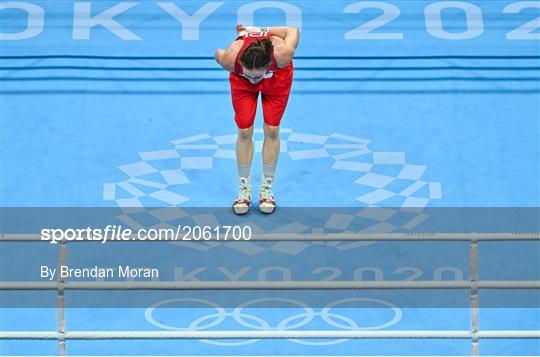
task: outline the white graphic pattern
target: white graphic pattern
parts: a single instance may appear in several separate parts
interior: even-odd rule
[[[370,219],[373,225],[360,231],[392,232],[399,229],[412,230],[429,217],[421,210],[433,200],[442,198],[442,191],[440,182],[429,182],[422,179],[426,170],[426,166],[407,163],[405,152],[374,152],[368,147],[369,139],[336,133],[329,135],[317,135],[293,132],[291,129],[281,128],[282,139],[281,155],[287,155],[292,160],[306,160],[315,161],[319,159],[332,159],[330,170],[358,172],[354,183],[368,189],[367,193],[354,197],[360,206],[355,214],[332,214],[323,227],[315,227],[296,222],[272,229],[271,232],[304,233],[319,233],[329,228],[351,233],[351,226],[356,218]],[[117,167],[129,177],[123,181],[104,184],[103,195],[104,200],[114,200],[117,205],[126,209],[125,214],[118,217],[121,222],[134,229],[144,226],[130,215],[135,207],[141,207],[134,212],[146,212],[159,221],[150,228],[174,228],[168,222],[189,215],[179,209],[179,214],[166,217],[159,214],[160,208],[144,208],[141,198],[150,197],[159,201],[165,206],[177,207],[185,204],[193,198],[177,193],[174,189],[191,183],[185,170],[212,170],[216,160],[235,160],[234,144],[236,140],[236,135],[225,135],[215,136],[205,133],[172,140],[173,148],[139,153],[140,161]],[[266,249],[296,255],[307,249],[313,244],[329,244],[318,242],[279,242],[262,248],[256,243],[251,242],[240,245],[230,245],[231,249],[241,249],[243,253],[253,255]],[[217,242],[205,243],[173,242],[174,244],[207,250],[222,244]],[[395,224],[387,221],[403,212],[412,213],[411,207],[417,207],[415,215],[403,223]],[[401,207],[375,210],[369,208],[383,206],[385,199],[402,198]],[[256,153],[262,150],[262,129],[256,129],[254,138]],[[160,163],[167,160],[176,160],[179,164],[174,169],[159,169]],[[331,246],[341,250],[357,248],[357,243],[338,243]],[[395,175],[383,174],[373,171],[381,167],[395,167]],[[266,232],[253,222],[245,222],[255,234]],[[192,151],[210,153],[205,156],[187,156],[186,152]],[[293,149],[295,144],[307,145],[309,149]],[[143,176],[151,174],[159,174],[159,179],[149,179]],[[392,186],[396,182],[402,183],[397,188]],[[365,159],[361,162],[353,161],[359,158]],[[219,219],[209,220],[217,224]],[[320,164],[317,169],[325,169]],[[363,241],[363,245],[373,243]]]
[[[367,193],[354,198],[364,207],[359,207],[355,214],[332,213],[322,227],[315,227],[296,221],[272,228],[271,232],[301,233],[320,233],[328,229],[350,232],[356,218],[371,220],[373,224],[362,231],[390,232],[399,229],[411,230],[430,217],[421,211],[433,199],[442,199],[441,183],[422,180],[427,166],[407,163],[404,152],[374,152],[368,148],[369,140],[345,134],[319,135],[296,133],[289,129],[280,129],[284,139],[281,143],[281,155],[288,155],[291,160],[305,160],[332,159],[330,169],[357,173],[353,183],[369,189]],[[133,229],[139,229],[144,226],[134,218],[134,213],[147,213],[158,221],[150,228],[174,228],[169,222],[188,217],[199,226],[218,226],[220,220],[211,213],[191,215],[179,207],[192,199],[173,191],[175,187],[191,184],[185,170],[212,170],[216,160],[235,160],[236,155],[233,147],[237,135],[212,136],[205,133],[172,140],[174,148],[139,153],[140,161],[117,167],[129,177],[124,181],[104,184],[103,195],[104,200],[114,200],[119,207],[123,207],[125,214],[116,217],[122,222]],[[318,311],[298,300],[273,298],[251,300],[229,311],[212,301],[188,298],[161,301],[149,307],[145,313],[146,320],[156,327],[168,330],[201,330],[212,329],[224,323],[228,318],[248,329],[263,330],[286,330],[302,328],[317,320],[335,329],[356,330],[377,330],[393,326],[401,320],[403,315],[401,309],[387,301],[363,298],[343,299],[329,304]],[[252,256],[268,250],[289,255],[298,255],[314,245],[326,245],[342,251],[364,247],[376,242],[329,242],[308,241],[304,242],[277,242],[265,245],[249,242],[241,244],[229,244],[218,242],[171,242],[184,247],[205,251],[224,245],[241,253]],[[388,321],[375,326],[362,326],[351,317],[338,314],[335,310],[352,302],[365,302],[383,306],[394,313]],[[184,328],[177,325],[177,318],[168,325],[167,318],[157,318],[157,309],[175,303],[195,303],[216,311],[190,320]],[[289,304],[302,312],[287,317],[275,324],[266,321],[264,314],[260,316],[246,312],[250,308],[268,302]],[[398,196],[404,198],[400,208],[365,209],[371,207],[379,207],[385,200]],[[259,340],[224,341],[203,340],[204,343],[222,346],[239,346],[253,343]],[[330,345],[340,343],[348,340],[289,340],[294,343],[310,345]],[[156,199],[169,208],[144,208],[141,199],[146,196]],[[397,226],[388,221],[402,212],[416,212],[411,218]],[[158,169],[160,161],[173,159],[178,161],[178,167],[171,169]],[[397,166],[396,175],[378,173],[373,170],[381,166]],[[262,130],[255,130],[255,151],[259,153],[262,149]],[[245,222],[255,234],[267,232],[254,222]],[[212,151],[206,156],[187,156],[185,151]],[[400,180],[406,183],[398,189],[393,188],[391,184]],[[161,179],[149,179],[141,176],[157,173]],[[295,144],[308,145],[309,149],[293,149]],[[427,187],[428,195],[416,195],[419,191]],[[357,158],[367,158],[359,163]],[[120,199],[119,191],[125,196]]]

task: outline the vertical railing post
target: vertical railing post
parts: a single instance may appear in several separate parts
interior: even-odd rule
[[[62,277],[61,270],[61,266],[67,265],[67,242],[64,238],[59,244],[58,271],[59,277],[58,281],[57,294],[57,324],[58,346],[58,350],[59,356],[66,356],[66,344],[65,331],[66,333],[65,324],[65,294],[64,296],[66,278]]]
[[[478,336],[479,328],[479,307],[478,284],[478,242],[477,238],[473,237],[470,243],[470,261],[469,265],[470,271],[469,270],[470,287],[471,285],[470,292],[471,324],[470,328],[471,334],[471,356],[479,356],[479,340]]]

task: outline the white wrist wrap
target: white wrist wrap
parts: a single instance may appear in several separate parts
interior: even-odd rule
[[[269,28],[270,27],[264,27],[248,26],[247,28],[246,26],[246,31],[252,33],[250,32],[255,32],[264,33],[268,32]]]

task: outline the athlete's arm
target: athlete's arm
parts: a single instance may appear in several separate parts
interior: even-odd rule
[[[241,41],[237,40],[232,42],[227,48],[226,50],[221,49],[217,49],[214,55],[214,57],[219,64],[226,70],[230,72],[234,71],[234,64],[237,53],[241,46]]]
[[[284,43],[279,45],[275,46],[274,51],[274,56],[280,68],[284,67],[289,64],[293,57],[299,41],[300,33],[299,28],[293,27],[280,26],[278,27],[271,27],[267,34],[278,37],[282,39]]]
[[[282,26],[276,27],[270,27],[268,31],[269,34],[280,38],[284,40],[286,45],[292,48],[293,50],[297,48],[300,36],[300,32],[299,28],[294,27]]]

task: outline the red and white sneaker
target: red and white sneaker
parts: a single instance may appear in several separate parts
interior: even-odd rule
[[[272,187],[273,179],[268,177],[264,177],[259,192],[260,202],[259,209],[262,213],[266,214],[270,214],[274,212],[276,208],[276,204],[274,196]]]
[[[239,193],[237,199],[233,203],[233,209],[235,214],[240,215],[247,214],[250,208],[251,198],[251,189],[250,185],[249,178],[239,177]]]

